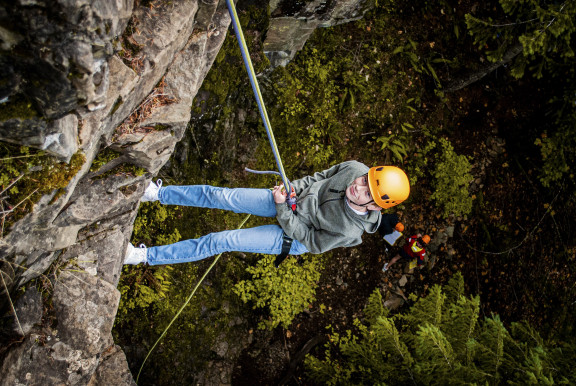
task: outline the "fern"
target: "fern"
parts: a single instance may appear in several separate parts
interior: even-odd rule
[[[386,317],[389,313],[389,309],[385,308],[383,304],[382,297],[380,290],[377,287],[370,296],[367,304],[364,310],[365,315],[369,321],[374,321],[380,317]]]
[[[279,325],[288,328],[294,317],[308,307],[315,299],[316,284],[320,277],[323,264],[321,259],[306,259],[301,267],[294,258],[286,259],[279,268],[275,268],[273,264],[274,256],[267,256],[259,260],[255,266],[246,269],[252,276],[251,280],[242,280],[235,285],[233,290],[244,303],[251,303],[254,309],[259,308],[268,310],[269,318],[259,323],[259,329],[272,329]]]

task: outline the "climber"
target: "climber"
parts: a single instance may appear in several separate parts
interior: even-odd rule
[[[381,223],[378,229],[378,231],[381,236],[385,236],[394,232],[394,231],[403,232],[405,228],[403,224],[399,220],[399,215],[395,214],[382,214],[382,218]]]
[[[391,246],[393,246],[397,240],[401,237],[404,230],[404,225],[400,222],[397,214],[382,214],[382,219],[379,227],[378,232],[387,243]],[[385,246],[385,251],[388,252],[387,246]]]
[[[361,237],[364,232],[373,233],[377,231],[381,219],[380,210],[399,204],[408,198],[410,189],[408,178],[402,170],[393,166],[382,166],[370,168],[357,161],[346,161],[327,170],[291,182],[297,194],[297,214],[285,204],[286,194],[280,186],[269,189],[222,188],[205,185],[161,187],[161,180],[158,184],[150,183],[141,201],[159,201],[163,204],[190,206],[231,210],[237,213],[248,213],[265,217],[276,217],[279,225],[266,225],[253,228],[223,231],[209,234],[196,239],[187,240],[168,245],[147,248],[128,245],[124,263],[129,264],[147,263],[151,265],[180,263],[196,261],[224,252],[236,251],[269,254],[278,254],[288,247],[290,255],[297,255],[309,252],[319,254],[338,247],[351,247],[361,243]],[[276,260],[276,267],[282,262]]]
[[[422,236],[420,233],[406,239],[406,242],[402,249],[400,249],[399,254],[394,257],[389,263],[385,263],[383,269],[384,272],[391,268],[398,260],[406,261],[409,262],[417,258],[417,264],[420,269],[424,262],[424,258],[427,251],[423,248],[431,241],[430,236],[426,235]]]

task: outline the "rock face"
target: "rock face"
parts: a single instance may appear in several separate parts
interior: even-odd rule
[[[117,287],[127,242],[130,238],[140,199],[150,180],[168,160],[190,121],[190,107],[226,36],[230,19],[224,0],[185,0],[141,2],[132,0],[16,0],[0,2],[0,140],[42,149],[68,163],[76,152],[81,152],[87,160],[62,193],[53,192],[41,198],[27,216],[15,223],[0,241],[1,274],[12,290],[40,276],[50,288],[52,309],[44,313],[40,294],[31,288],[15,304],[17,316],[11,330],[23,338],[2,353],[1,384],[134,385],[123,351],[114,344],[111,332],[120,296]],[[314,28],[333,25],[362,16],[363,1],[307,1],[300,9],[290,9],[290,1],[272,2],[273,17],[266,44],[267,55],[280,58],[275,64],[285,64],[304,43]],[[95,170],[91,170],[92,163],[104,149],[116,151],[117,157]],[[144,175],[113,172],[121,163],[144,169]],[[52,318],[51,328],[41,321],[43,317]],[[0,304],[6,304],[6,296],[1,296]],[[50,277],[44,275],[50,266]]]
[[[53,328],[40,327],[42,315],[41,297],[30,289],[16,304],[16,312],[20,317],[11,330],[25,337],[4,356],[0,374],[3,385],[31,384],[107,385],[134,384],[124,354],[114,343],[111,332],[120,297],[117,288],[125,248],[130,237],[140,198],[149,180],[169,158],[177,142],[183,135],[189,120],[192,101],[225,38],[230,19],[224,2],[181,0],[160,3],[153,9],[134,5],[133,0],[72,1],[64,0],[41,2],[23,0],[9,5],[0,5],[1,69],[0,110],[8,111],[0,122],[0,140],[44,149],[67,162],[78,149],[86,156],[87,161],[60,197],[54,200],[55,192],[39,201],[32,212],[17,223],[0,242],[1,258],[28,269],[11,276],[15,287],[39,276],[51,265],[56,265],[51,293]],[[145,104],[154,104],[159,84],[162,79],[162,92],[170,98],[155,109],[150,109],[126,130],[118,130],[119,125]],[[104,147],[116,150],[119,156],[97,171],[90,171],[91,162]],[[143,176],[104,174],[123,162],[145,169]],[[127,39],[137,47],[138,59],[120,57],[121,39]]]
[[[270,1],[271,20],[264,44],[264,51],[273,66],[285,66],[304,45],[307,40],[316,28],[333,26],[355,20],[360,19],[368,9],[366,0],[347,0],[335,1],[319,0],[296,2],[289,0]]]

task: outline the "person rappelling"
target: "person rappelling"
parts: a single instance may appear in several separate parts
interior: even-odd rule
[[[265,217],[276,217],[278,224],[211,233],[196,239],[191,239],[164,246],[135,248],[131,243],[127,247],[124,264],[147,263],[151,265],[170,264],[197,261],[224,252],[248,252],[278,255],[274,264],[278,267],[288,254],[322,253],[338,247],[351,247],[361,244],[363,232],[376,233],[381,221],[381,210],[395,206],[407,199],[410,191],[409,181],[404,171],[394,166],[379,166],[370,168],[358,161],[347,161],[290,183],[286,176],[274,137],[233,1],[226,0],[232,22],[261,116],[284,186],[275,186],[272,190],[241,188],[232,189],[205,185],[161,187],[161,183],[150,182],[142,201],[160,201],[161,204],[191,206],[230,210]],[[295,197],[287,194],[294,189]]]
[[[292,185],[296,194],[297,212],[293,211],[286,203],[287,194],[281,185],[271,189],[227,188],[204,185],[180,186],[163,186],[159,183],[150,182],[141,201],[157,201],[166,205],[179,205],[228,210],[264,217],[276,217],[278,224],[265,225],[252,228],[222,231],[168,245],[138,248],[129,243],[125,257],[125,264],[147,263],[153,265],[193,262],[224,252],[247,252],[267,254],[281,254],[284,248],[285,255],[298,255],[306,253],[320,254],[339,247],[351,247],[361,244],[363,232],[376,233],[381,221],[381,210],[400,204],[408,198],[410,190],[409,180],[404,171],[394,166],[379,166],[370,168],[358,161],[346,161],[321,172],[293,181]],[[280,264],[283,258],[277,258],[276,265]]]

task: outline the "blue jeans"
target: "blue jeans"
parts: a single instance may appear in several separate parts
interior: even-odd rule
[[[171,264],[197,261],[224,252],[236,251],[269,254],[277,254],[281,253],[283,230],[279,225],[266,225],[258,227],[217,232],[206,235],[196,239],[191,239],[168,245],[148,248],[147,258],[149,265]],[[205,185],[194,185],[192,186],[170,186],[162,187],[159,192],[159,201],[163,204],[231,210],[236,213],[245,213],[265,217],[276,217],[276,209],[272,193],[269,189],[225,188],[216,187]],[[305,246],[294,239],[289,254],[296,255],[309,252]]]

